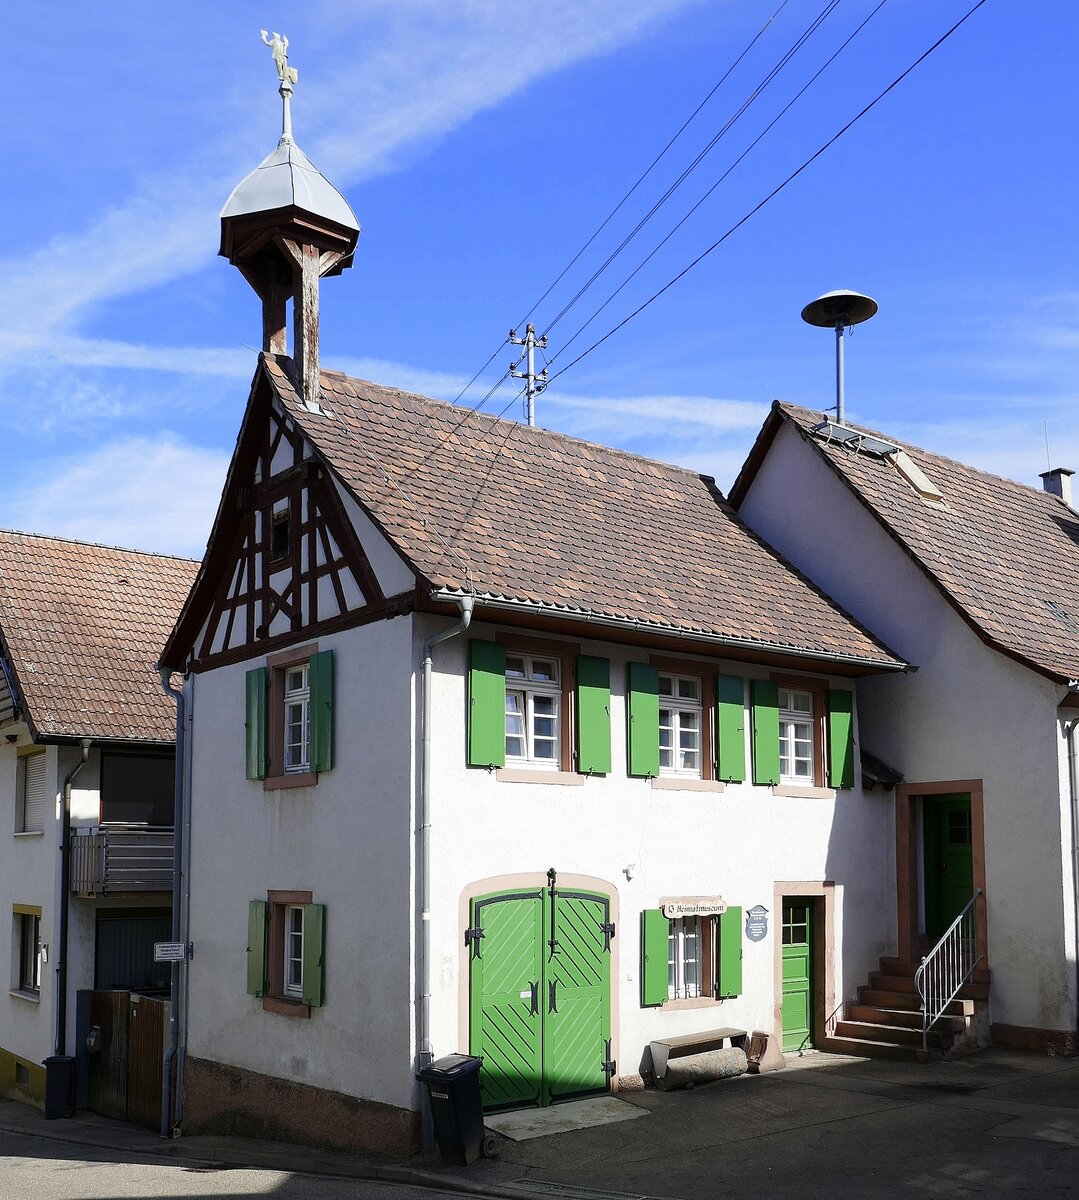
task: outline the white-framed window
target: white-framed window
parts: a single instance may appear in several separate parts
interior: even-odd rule
[[[308,772],[310,761],[310,730],[309,726],[310,710],[309,667],[307,661],[286,667],[283,684],[285,773]]]
[[[668,999],[690,999],[712,995],[712,989],[706,965],[714,960],[713,951],[715,920],[709,917],[686,917],[671,919],[668,940]]]
[[[814,750],[814,698],[812,692],[780,687],[779,693],[780,759],[780,777],[783,782],[812,785],[815,777]]]
[[[40,915],[25,913],[16,913],[19,953],[17,990],[37,996],[40,992],[41,954],[40,925]]]
[[[702,756],[702,686],[700,677],[667,673],[659,673],[659,746],[661,774],[701,776]]]
[[[46,752],[41,752],[18,757],[17,779],[16,832],[31,833],[43,831],[47,802]]]
[[[302,905],[291,904],[286,906],[284,926],[283,991],[287,996],[303,997],[303,922],[304,911]]]
[[[505,751],[507,763],[558,770],[561,764],[561,695],[560,662],[559,658],[537,655],[507,654],[505,660],[506,690]]]

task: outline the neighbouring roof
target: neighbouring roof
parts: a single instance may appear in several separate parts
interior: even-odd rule
[[[176,620],[198,569],[195,561],[18,532],[0,530],[0,633],[29,721],[38,736],[173,741],[175,732],[175,702],[162,691],[156,665],[160,648]]]
[[[885,790],[890,790],[903,781],[903,774],[863,748],[860,751],[860,762],[863,781],[864,785],[870,787],[878,785]]]
[[[986,643],[1044,675],[1060,681],[1079,679],[1079,515],[1059,498],[1043,490],[996,476],[859,426],[852,427],[898,446],[942,494],[940,501],[921,495],[896,465],[895,456],[867,453],[826,441],[812,432],[823,420],[818,412],[777,401],[730,495],[737,508],[780,426],[785,422],[796,428]]]
[[[326,371],[320,376],[326,415],[307,410],[281,362],[265,354],[261,362],[281,404],[421,578],[434,590],[472,587],[480,599],[517,601],[549,607],[570,618],[613,618],[656,629],[844,659],[867,666],[896,669],[903,663],[740,522],[709,477],[602,446]]]

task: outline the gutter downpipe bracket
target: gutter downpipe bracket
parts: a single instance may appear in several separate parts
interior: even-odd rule
[[[419,1037],[418,1068],[422,1069],[434,1061],[430,1025],[431,958],[430,867],[430,802],[431,780],[432,705],[432,687],[433,647],[463,633],[471,623],[475,601],[474,594],[469,593],[454,597],[460,610],[460,618],[456,623],[426,639],[423,649],[422,670],[422,731],[421,774],[417,823],[417,876],[418,888],[417,905],[420,916],[420,949],[418,969]],[[423,1104],[422,1137],[424,1148],[433,1146],[433,1126],[428,1106]]]

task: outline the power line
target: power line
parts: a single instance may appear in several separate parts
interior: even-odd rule
[[[775,21],[791,0],[784,0],[736,58],[654,159],[628,190],[539,298],[534,302],[525,316],[518,323],[518,327],[526,323],[536,310],[550,294],[649,175],[742,61],[757,42]]]
[[[741,105],[674,181],[551,321],[544,326],[547,335],[593,285],[659,210],[670,198],[775,79],[838,6],[840,0],[830,0]]]
[[[755,148],[770,131],[829,67],[883,7],[888,0],[880,0],[877,5],[757,136],[700,197],[650,252],[608,297],[564,343],[553,357],[552,362],[568,348],[664,246],[719,186]]]
[[[550,377],[550,383],[591,353],[657,300],[699,264],[766,205],[867,114],[916,68],[957,31],[987,0],[978,1],[948,30],[868,104],[746,214],[662,287],[573,360]]]

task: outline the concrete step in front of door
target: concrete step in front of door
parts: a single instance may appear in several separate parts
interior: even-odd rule
[[[858,1003],[865,1005],[897,1010],[920,1012],[921,1001],[913,990],[909,993],[878,989],[863,985],[858,988]],[[958,998],[948,1005],[946,1011],[948,1015],[973,1016],[975,1009],[975,1000]]]
[[[921,961],[909,962],[893,957],[882,957],[879,961],[879,969],[881,974],[911,979],[912,982]],[[971,978],[972,983],[988,983],[991,978],[990,968],[983,966],[975,966]]]
[[[922,1030],[890,1025],[883,1025],[853,1020],[841,1020],[836,1023],[835,1036],[845,1039],[854,1039],[903,1047],[921,1047],[923,1040]],[[939,1050],[945,1041],[950,1044],[951,1034],[940,1035],[935,1028],[928,1034],[928,1045]]]
[[[913,984],[911,979],[904,976],[892,975],[881,971],[871,973],[869,980],[870,988],[875,991],[888,991],[898,993],[913,994]],[[970,981],[959,990],[958,996],[964,999],[979,1000],[989,998],[989,983],[984,981]]]
[[[933,1058],[939,1057],[939,1051],[931,1050],[927,1051],[922,1048],[919,1035],[918,1045],[899,1044],[872,1040],[864,1037],[846,1036],[834,1036],[825,1038],[818,1048],[830,1053],[905,1062],[926,1062]]]
[[[896,1009],[885,1006],[847,1003],[844,1016],[847,1021],[865,1023],[878,1026],[898,1027],[909,1029],[921,1030],[922,1019],[920,1010]],[[937,1023],[937,1027],[957,1033],[962,1032],[966,1024],[963,1015],[947,1015],[940,1018]]]

